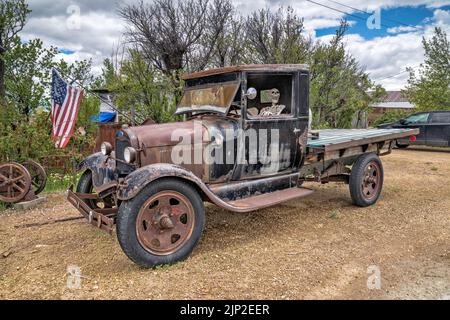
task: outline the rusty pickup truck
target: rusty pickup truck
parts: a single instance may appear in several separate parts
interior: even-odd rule
[[[390,154],[397,140],[419,135],[419,130],[389,129],[347,130],[309,130],[309,71],[306,65],[245,65],[204,71],[186,75],[184,93],[175,113],[184,121],[162,124],[151,124],[133,127],[125,126],[117,132],[115,145],[105,142],[100,153],[94,154],[81,162],[77,168],[82,174],[75,192],[68,189],[68,199],[90,223],[112,234],[115,228],[120,245],[127,256],[140,266],[147,267],[174,263],[188,257],[200,239],[205,223],[205,201],[232,212],[245,213],[311,195],[315,190],[303,186],[305,182],[342,182],[348,184],[352,201],[356,206],[367,207],[376,203],[382,191],[384,174],[380,156]]]

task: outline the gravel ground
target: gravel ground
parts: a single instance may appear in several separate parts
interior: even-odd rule
[[[348,187],[342,184],[308,185],[317,190],[311,197],[249,214],[233,214],[208,205],[206,230],[199,245],[187,262],[145,271],[131,263],[122,252],[116,239],[81,221],[76,221],[25,229],[15,229],[15,225],[38,222],[77,215],[76,211],[64,200],[64,194],[48,194],[48,203],[38,209],[19,212],[8,210],[0,211],[0,299],[282,299],[450,299],[450,151],[414,149],[410,150],[397,150],[391,155],[383,158],[385,169],[385,187],[378,205],[368,208],[355,208],[350,202]],[[68,289],[67,267],[71,265],[79,266],[82,273],[80,289]],[[377,266],[381,275],[381,288],[368,289],[369,266]]]

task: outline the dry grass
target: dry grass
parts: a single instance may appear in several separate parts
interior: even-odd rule
[[[26,298],[31,299],[227,299],[330,299],[441,298],[450,295],[450,152],[411,150],[396,150],[394,154],[383,158],[386,175],[384,192],[378,204],[369,208],[357,208],[351,205],[347,186],[331,184],[326,186],[310,185],[318,191],[312,197],[249,214],[233,214],[208,205],[206,230],[200,244],[188,260],[177,265],[150,270],[143,270],[131,263],[123,254],[116,239],[81,221],[27,229],[15,229],[14,225],[76,215],[77,211],[65,202],[63,194],[50,194],[48,203],[42,208],[26,212],[0,211],[0,299]],[[69,290],[66,285],[67,279],[66,270],[69,265],[80,266],[83,274],[81,290]],[[367,267],[375,264],[381,268],[382,290],[367,290]]]

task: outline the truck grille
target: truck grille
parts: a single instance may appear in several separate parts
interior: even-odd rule
[[[123,162],[122,161],[125,161],[124,156],[124,152],[126,148],[131,146],[131,144],[128,138],[124,136],[120,137],[117,137],[116,142],[115,153],[116,151],[116,158],[121,161],[116,161],[116,168],[120,175],[126,175],[130,174],[133,170],[133,168],[129,165]]]

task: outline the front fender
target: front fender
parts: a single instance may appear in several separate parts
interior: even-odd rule
[[[235,212],[247,212],[254,211],[254,207],[243,206],[245,207],[239,207],[225,201],[212,192],[205,183],[191,172],[179,166],[171,164],[154,164],[142,168],[135,171],[126,177],[125,180],[120,183],[118,187],[117,194],[118,199],[124,201],[132,199],[139,194],[140,191],[152,182],[165,177],[175,177],[192,182],[196,185],[211,202],[224,209]]]
[[[141,168],[128,175],[123,182],[120,183],[117,194],[118,199],[123,201],[132,199],[143,189],[152,182],[158,179],[166,177],[175,177],[190,181],[194,183],[204,191],[210,192],[206,185],[196,176],[191,172],[179,166],[171,164],[153,164]]]
[[[117,184],[116,180],[115,171],[115,161],[111,157],[103,155],[102,153],[95,153],[82,161],[78,164],[77,169],[78,172],[89,170],[92,172],[92,177],[94,189],[98,192],[102,192],[107,189]]]
[[[92,170],[93,168],[97,167],[101,164],[106,162],[108,158],[109,157],[104,155],[101,152],[93,154],[80,162],[77,167],[77,171],[80,172],[84,171],[88,169]]]

